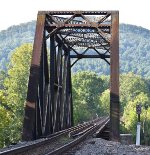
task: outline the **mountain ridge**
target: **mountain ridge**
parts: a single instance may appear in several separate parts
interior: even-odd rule
[[[120,44],[119,42],[120,50],[120,69],[121,73],[133,72],[133,73],[141,75],[145,77],[149,77],[150,75],[150,66],[149,68],[150,60],[147,59],[150,57],[150,30],[147,29],[140,26],[133,25],[122,23],[121,23],[119,28],[120,34]],[[36,25],[35,21],[30,21],[30,22],[19,24],[21,25],[14,25],[5,30],[0,31],[0,68],[3,70],[7,70],[7,65],[9,62],[10,57],[13,50],[17,47],[24,43],[33,43],[33,41],[35,33],[35,25]],[[75,72],[79,70],[92,70],[100,74],[109,74],[109,66],[105,63],[100,60],[89,60],[85,59],[80,61],[72,68],[73,72]]]

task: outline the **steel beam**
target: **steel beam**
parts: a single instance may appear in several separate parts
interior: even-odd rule
[[[66,122],[67,124],[66,119],[66,105],[67,107],[66,102],[66,96],[67,98],[66,94],[67,92],[66,91],[66,87],[68,87],[67,82],[67,71],[68,73],[67,67],[69,56],[69,52],[67,51],[65,51],[64,60],[63,73],[63,77],[62,92],[62,96],[61,101],[62,99],[61,105],[61,109],[60,107],[61,113],[60,115],[61,119],[61,130],[66,128]]]
[[[35,139],[35,135],[36,136],[34,131],[35,129],[35,114],[37,98],[38,88],[39,79],[40,65],[42,48],[44,29],[45,19],[45,15],[43,14],[38,14],[37,20],[35,37],[34,42],[32,58],[30,72],[29,81],[28,86],[27,99],[25,106],[25,113],[23,127],[22,140],[25,141],[31,140]]]
[[[108,15],[106,14],[111,13],[111,11],[40,11],[40,14],[44,14],[57,15],[70,15],[77,14],[81,14],[81,13],[85,15]]]
[[[110,134],[111,140],[115,141],[119,141],[120,139],[120,133],[119,128],[120,118],[119,113],[120,109],[119,100],[119,13],[117,10],[116,12],[112,12],[111,19],[112,17],[112,23],[111,38],[110,51],[111,49],[110,58],[110,65],[111,69],[110,78],[110,114]]]
[[[69,60],[68,64],[69,62],[68,67],[68,74],[69,82],[68,80],[69,86],[69,127],[70,127],[74,125],[73,114],[73,106],[72,93],[72,86],[71,73],[71,59],[69,59]]]
[[[80,58],[78,59],[87,58],[102,58],[100,59],[110,58],[110,55],[98,54],[100,55],[85,55],[79,54],[77,55],[70,55],[70,58]]]
[[[46,40],[44,40],[43,45],[43,50],[44,56],[43,61],[44,61],[43,65],[44,67],[43,78],[44,76],[43,83],[44,86],[43,93],[44,91],[43,96],[43,114],[42,118],[43,116],[42,129],[42,135],[46,135],[50,134],[50,123],[49,125],[50,117],[49,104],[48,100],[49,96],[49,71],[48,60],[48,56],[47,49]]]
[[[62,80],[62,45],[60,44],[58,44],[58,48],[57,57],[56,62],[57,60],[57,64],[55,68],[56,72],[57,72],[56,77],[57,78],[55,82],[56,92],[54,103],[55,103],[55,107],[56,111],[55,109],[54,120],[54,127],[53,131],[56,132],[60,130],[61,123],[60,120],[60,108],[61,98]]]
[[[56,92],[55,94],[56,89],[55,88],[55,84],[54,86],[56,77],[55,71],[56,67],[55,69],[55,60],[56,62],[55,58],[56,60],[55,55],[56,55],[55,42],[55,37],[53,34],[50,39],[50,97],[51,101],[50,99],[51,102],[50,102],[52,110],[52,122],[53,130],[54,132],[54,127],[55,121],[54,116],[56,111],[55,111],[56,109],[54,100],[55,98],[55,96]]]

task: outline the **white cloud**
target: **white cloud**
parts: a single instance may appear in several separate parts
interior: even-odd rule
[[[20,23],[26,22],[31,20],[35,20],[38,10],[119,10],[120,12],[120,22],[132,24],[144,27],[150,29],[150,20],[148,17],[150,13],[149,4],[148,0],[118,0],[3,0],[2,2],[1,0],[0,11],[0,30],[5,29],[12,25],[16,25]]]

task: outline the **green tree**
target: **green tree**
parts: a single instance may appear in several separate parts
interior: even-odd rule
[[[110,91],[111,90],[107,89],[101,94],[100,99],[100,104],[101,114],[99,115],[104,116],[108,116],[110,113]]]
[[[9,143],[10,145],[10,138],[11,138],[9,134],[10,132],[10,124],[12,120],[10,111],[8,111],[2,106],[0,106],[0,148],[1,148],[8,145]]]
[[[134,100],[134,98],[142,92],[147,93],[149,93],[149,88],[147,83],[145,79],[144,79],[140,76],[134,74],[130,72],[131,73],[126,74],[122,74],[120,77],[120,95],[121,99],[120,97],[121,105],[121,112],[123,112],[124,106],[130,101]]]
[[[74,115],[75,123],[77,123],[89,120],[97,116],[96,115],[96,114],[100,114],[99,100],[99,96],[104,90],[103,82],[101,78],[95,73],[91,72],[87,72],[85,71],[83,72],[77,72],[79,73],[75,74],[72,76],[73,90],[74,111]]]
[[[136,110],[136,106],[137,104],[141,104],[142,108],[141,119],[141,132],[143,136],[142,135],[143,143],[149,144],[150,146],[150,139],[147,139],[147,136],[150,135],[150,118],[148,117],[150,114],[150,108],[146,109],[145,108],[144,109],[145,105],[149,105],[147,106],[150,107],[150,99],[148,95],[142,92],[141,93],[137,95],[134,99],[135,100],[129,101],[125,107],[125,108],[122,120],[123,120],[124,124],[125,127],[128,132],[132,133],[132,134],[135,140],[136,132],[137,117]]]
[[[30,44],[23,44],[23,45],[17,48],[16,48],[11,57],[10,62],[8,68],[8,75],[4,80],[4,89],[2,92],[3,95],[2,96],[6,99],[4,100],[3,98],[3,107],[7,107],[12,110],[8,111],[10,112],[7,112],[3,109],[2,109],[4,114],[8,116],[11,116],[11,119],[8,118],[7,128],[8,128],[11,130],[7,133],[9,133],[9,142],[14,143],[21,139],[20,138],[22,127],[22,123],[24,111],[24,103],[26,98],[27,88],[29,73],[29,68],[31,59],[32,45]]]

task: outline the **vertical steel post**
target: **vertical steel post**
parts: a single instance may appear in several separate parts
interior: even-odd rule
[[[112,22],[111,35],[111,39],[110,48],[111,52],[110,61],[111,72],[110,83],[111,84],[110,87],[110,136],[111,140],[115,141],[119,141],[120,139],[120,134],[119,127],[120,119],[119,112],[120,108],[119,101],[119,12],[117,11],[113,11],[111,17]]]
[[[49,108],[48,99],[48,95],[49,79],[49,72],[48,63],[47,50],[46,41],[44,38],[43,43],[43,64],[40,65],[43,65],[43,72],[41,76],[40,74],[40,78],[44,79],[43,80],[42,82],[43,86],[43,108],[40,110],[42,110],[41,114],[42,112],[42,135],[46,135],[50,133],[50,129],[46,122],[49,121],[49,115],[48,106]]]
[[[67,84],[67,71],[68,73],[67,66],[69,57],[68,52],[69,51],[64,51],[64,58],[63,73],[62,88],[62,92],[61,101],[62,99],[61,104],[61,108],[60,106],[61,112],[60,116],[61,118],[61,130],[66,128],[66,87],[68,87]]]
[[[66,120],[66,128],[69,128],[70,126],[70,84],[69,80],[70,82],[69,77],[69,73],[70,75],[69,71],[70,67],[70,63],[68,62],[70,62],[69,53],[68,51],[68,56],[67,69],[66,84],[66,102],[65,103],[66,107],[65,105],[66,110],[65,114]]]
[[[58,117],[57,115],[58,119],[57,121],[58,123],[58,130],[61,130],[61,111],[60,107],[61,109],[62,99],[61,101],[62,95],[62,69],[63,71],[62,67],[63,69],[62,60],[62,54],[63,50],[62,47],[62,43],[59,43],[58,48],[59,53],[58,51],[59,55],[59,60],[58,60],[60,64],[59,73],[59,82],[58,83],[60,86],[58,94],[59,94],[58,105]]]
[[[40,137],[42,135],[42,131],[43,117],[43,110],[44,100],[43,102],[44,90],[43,92],[44,88],[44,75],[43,77],[44,71],[44,51],[42,47],[41,60],[40,65],[39,78],[38,91],[36,105],[36,110],[35,114],[36,112],[35,125],[35,131],[36,139]]]
[[[69,57],[69,61],[68,64],[69,62],[68,69],[68,76],[69,80],[68,78],[69,82],[68,80],[69,84],[69,95],[68,93],[69,97],[68,95],[69,99],[69,127],[73,126],[73,109],[72,96],[72,87],[71,74],[71,60]]]
[[[62,70],[61,71],[62,63],[62,59],[61,61],[62,57],[62,49],[61,44],[62,43],[58,44],[57,56],[56,61],[56,65],[55,69],[56,71],[55,75],[56,73],[56,77],[55,81],[56,85],[55,84],[56,88],[55,96],[54,103],[55,101],[55,106],[54,110],[55,108],[54,123],[54,130],[52,131],[56,132],[59,131],[60,127],[59,129],[60,123],[60,116],[59,118],[60,112],[60,98],[61,94],[60,96],[61,92],[60,89],[62,88],[61,86]]]
[[[51,96],[50,94],[51,99],[51,103],[52,115],[52,123],[53,129],[52,133],[54,130],[54,126],[55,122],[54,117],[56,111],[55,110],[55,101],[54,103],[55,95],[55,84],[54,86],[55,82],[55,77],[56,79],[55,75],[56,77],[55,72],[55,56],[56,52],[55,43],[55,37],[53,34],[50,38],[50,92]]]
[[[31,63],[29,81],[28,86],[27,99],[25,107],[25,114],[24,118],[23,127],[22,139],[23,141],[27,141],[35,139],[35,109],[36,105],[38,88],[39,78],[40,63],[41,57],[42,46],[44,30],[45,20],[45,15],[39,13],[37,17],[36,31],[35,36],[33,50],[32,59]]]

